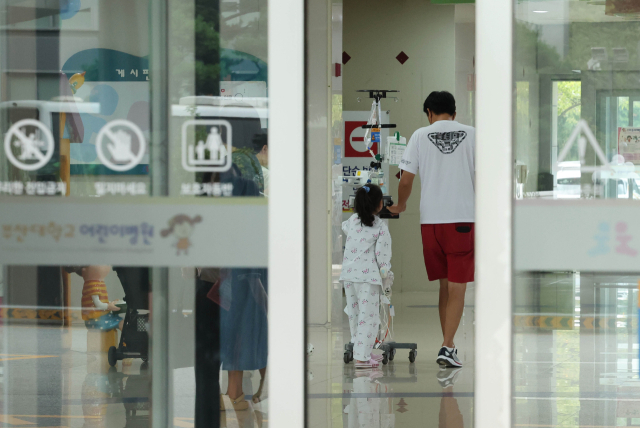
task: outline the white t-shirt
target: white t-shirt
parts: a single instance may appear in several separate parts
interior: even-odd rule
[[[400,165],[400,169],[415,174],[419,172],[421,184],[420,219],[422,224],[437,224],[467,222],[475,222],[475,128],[461,124],[455,121],[441,120],[430,126],[418,129],[411,137]]]

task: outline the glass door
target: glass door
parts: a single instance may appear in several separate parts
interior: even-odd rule
[[[638,329],[635,307],[640,274],[637,267],[640,194],[638,187],[640,156],[638,120],[639,97],[637,43],[629,43],[624,34],[634,34],[640,27],[638,6],[627,8],[615,1],[597,5],[571,1],[545,2],[532,1],[515,4],[513,12],[515,88],[521,81],[542,82],[556,75],[573,76],[575,105],[569,127],[557,141],[557,157],[541,156],[553,148],[547,140],[540,137],[546,130],[548,105],[544,86],[533,103],[530,123],[513,123],[514,134],[528,133],[531,137],[526,145],[513,144],[515,158],[526,162],[537,175],[530,184],[535,190],[521,198],[513,197],[513,272],[511,313],[502,312],[511,327],[511,424],[521,427],[559,426],[634,426],[638,425],[637,412]],[[557,184],[551,193],[540,187],[546,178],[553,178]],[[521,102],[517,93],[513,102]]]
[[[285,14],[261,0],[126,2],[95,0],[39,2],[0,0],[0,224],[0,279],[0,422],[14,426],[176,427],[263,426],[274,423],[288,399],[272,380],[278,372],[287,377],[287,390],[303,392],[302,345],[303,311],[284,313],[298,298],[303,309],[303,189],[288,185],[292,163],[297,176],[304,176],[302,102],[303,50],[292,48],[285,62],[270,50],[273,41],[282,42],[283,35],[271,29],[299,24],[302,41],[302,13]],[[289,325],[300,325],[300,335],[287,332],[289,344],[302,352],[286,361],[276,357],[275,368],[266,362],[274,341],[283,343]],[[270,251],[270,236],[281,236],[279,252]],[[299,406],[297,420],[302,421],[304,408]],[[302,202],[285,205],[289,197]],[[295,411],[281,416],[296,419]]]

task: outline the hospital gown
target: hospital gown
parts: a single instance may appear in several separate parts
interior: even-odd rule
[[[351,340],[354,346],[353,353],[356,360],[365,361],[369,360],[376,338],[380,322],[379,310],[382,279],[380,269],[390,270],[391,248],[391,239],[387,225],[376,215],[372,228],[361,223],[358,215],[355,214],[342,224],[342,229],[346,236],[342,272],[340,279],[343,283],[347,300],[345,311],[349,317]]]

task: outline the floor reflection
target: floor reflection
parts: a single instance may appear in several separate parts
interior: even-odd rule
[[[353,363],[344,364],[344,343],[350,339],[348,321],[341,310],[336,309],[332,328],[312,327],[308,330],[308,339],[316,349],[308,358],[308,377],[307,426],[311,428],[408,427],[433,428],[444,426],[454,428],[473,428],[474,328],[473,286],[470,286],[462,322],[455,340],[466,366],[461,369],[441,370],[435,360],[442,342],[442,335],[439,322],[437,293],[399,293],[393,295],[395,311],[393,337],[398,342],[413,342],[418,344],[418,354],[414,363],[410,362],[408,349],[398,349],[393,361],[369,372],[356,371]],[[344,309],[344,302],[334,301],[334,307]]]
[[[379,398],[375,398],[374,395],[383,395],[390,392],[390,386],[379,381],[385,375],[381,369],[368,370],[355,371],[352,381],[352,386],[353,392],[348,404],[343,411],[347,414],[347,426],[350,428],[363,428],[367,427],[376,428],[388,428],[395,427],[395,416],[393,410],[393,403],[391,397]]]
[[[2,411],[0,415],[0,427],[22,426],[80,428],[138,428],[150,426],[151,399],[151,377],[148,364],[139,359],[126,359],[119,361],[115,368],[109,365],[107,353],[104,349],[87,350],[87,343],[92,343],[84,326],[66,329],[50,326],[34,326],[3,323],[0,327],[0,337],[16,353],[0,355],[3,370],[0,385],[2,396]]]
[[[518,427],[566,426],[587,427],[623,427],[640,425],[640,380],[638,376],[638,338],[637,291],[639,276],[608,274],[592,274],[524,273],[517,276],[516,287],[516,322],[514,328],[514,418]]]
[[[443,395],[440,401],[439,423],[438,428],[463,428],[464,424],[463,417],[459,407],[457,399],[453,396],[453,385],[443,388]]]

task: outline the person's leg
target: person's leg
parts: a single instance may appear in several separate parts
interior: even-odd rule
[[[376,339],[380,321],[379,312],[379,292],[380,286],[366,283],[355,283],[356,288],[359,308],[357,322],[356,340],[354,343],[354,359],[359,362],[367,362],[371,357],[371,352]]]
[[[347,312],[349,319],[350,332],[351,340],[350,338],[351,343],[355,343],[356,339],[356,335],[359,309],[358,306],[358,299],[355,284],[356,283],[344,281],[344,285],[345,293],[347,304]]]
[[[443,345],[449,348],[454,348],[454,337],[459,325],[463,313],[466,288],[467,284],[463,283],[448,282],[448,299],[446,309],[446,316],[443,331],[444,338]]]
[[[449,284],[448,279],[444,278],[439,280],[440,285],[439,294],[439,315],[443,337],[445,336],[445,328],[447,308],[448,303],[449,291]]]
[[[228,382],[227,395],[233,400],[240,398],[243,394],[242,384],[243,376],[243,371],[228,371]]]
[[[449,302],[448,260],[444,249],[441,242],[442,237],[441,232],[442,225],[438,224],[421,224],[421,230],[423,249],[423,257],[428,276],[429,281],[439,281],[440,285],[438,310],[439,308],[439,316],[443,337],[445,336],[445,332],[447,316],[447,309]],[[437,358],[440,359],[440,351]]]
[[[220,390],[219,384],[220,362],[220,323],[219,306],[206,297],[211,287],[210,283],[196,279],[195,312],[195,428],[214,428],[220,426],[220,402],[219,398]]]
[[[439,238],[447,255],[448,275],[448,300],[447,304],[443,347],[454,348],[454,337],[460,323],[464,308],[465,295],[467,283],[473,281],[475,268],[474,257],[474,223],[457,223],[439,225],[439,229],[436,234]]]
[[[263,398],[262,397],[263,390],[267,367],[260,369],[259,368],[259,372],[261,377],[258,390],[257,391],[253,396],[252,399],[253,402],[256,403],[260,402]]]

